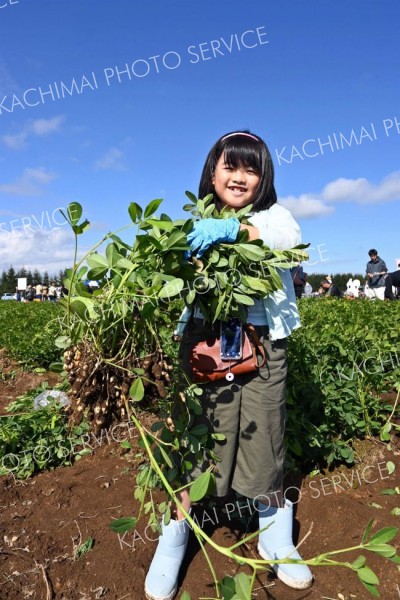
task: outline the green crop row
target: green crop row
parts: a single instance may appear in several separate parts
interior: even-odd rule
[[[61,351],[56,347],[54,342],[60,331],[60,320],[63,316],[63,312],[60,306],[51,302],[41,303],[34,302],[30,303],[25,303],[13,301],[0,301],[0,348],[6,348],[9,355],[27,368],[38,367],[48,368],[51,363],[59,359]]]
[[[313,298],[300,301],[302,327],[291,336],[289,346],[288,417],[286,441],[289,461],[297,463],[316,464],[326,461],[329,465],[335,461],[352,463],[355,458],[351,440],[379,435],[393,406],[382,400],[382,395],[399,389],[400,375],[400,339],[397,325],[400,318],[400,302],[345,301]]]
[[[396,324],[400,318],[400,303],[361,301],[338,301],[327,299],[303,299],[300,303],[302,327],[292,335],[289,342],[288,417],[286,435],[287,453],[289,466],[300,465],[307,469],[324,462],[330,464],[337,461],[351,463],[355,460],[352,440],[379,435],[392,407],[381,399],[383,394],[394,391],[400,382],[400,340]],[[28,367],[48,367],[51,363],[60,359],[60,349],[55,347],[54,342],[60,331],[61,306],[48,303],[32,303],[2,302],[0,306],[0,347],[5,347],[10,355]],[[176,326],[171,322],[171,330]]]

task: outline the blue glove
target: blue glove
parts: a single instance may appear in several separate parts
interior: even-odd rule
[[[222,242],[233,242],[236,240],[240,226],[239,220],[235,218],[221,219],[207,218],[196,223],[193,229],[187,236],[187,241],[193,252],[197,250],[196,258],[200,258],[211,245]]]

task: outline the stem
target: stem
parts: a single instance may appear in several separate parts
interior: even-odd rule
[[[254,567],[250,585],[250,598],[251,598],[255,582],[257,571]]]
[[[213,566],[204,544],[201,538],[201,536],[196,533],[196,537],[200,545],[207,562],[211,572],[214,582],[216,593],[219,599],[220,595],[219,582],[217,577]]]
[[[368,412],[365,401],[365,392],[363,387],[359,385],[358,390],[360,402],[362,409],[363,416],[366,427],[366,434],[367,436],[371,436],[370,424],[370,420]],[[362,379],[360,384],[364,385]]]
[[[74,230],[74,252],[73,269],[71,279],[71,286],[68,294],[67,305],[67,324],[70,328],[71,306],[71,300],[73,288],[73,283],[78,266],[76,260],[77,262],[78,240],[78,235]]]
[[[193,530],[196,536],[198,535],[206,542],[221,554],[231,559],[240,564],[246,564],[253,568],[256,567],[263,567],[274,564],[302,564],[324,566],[344,566],[355,570],[350,563],[343,563],[336,561],[332,561],[328,557],[332,555],[349,552],[366,548],[363,544],[323,554],[308,560],[292,559],[288,558],[276,560],[249,559],[238,555],[233,552],[228,548],[223,547],[214,542],[196,523],[191,517],[177,497],[175,492],[171,487],[164,475],[161,468],[155,460],[152,452],[141,425],[137,418],[132,413],[132,419],[138,429],[149,457],[150,462],[160,479],[167,493],[178,507]]]
[[[387,422],[390,422],[392,418],[397,407],[397,406],[399,399],[400,392],[400,388],[399,388],[396,399],[394,404],[393,409],[391,413],[388,418]]]

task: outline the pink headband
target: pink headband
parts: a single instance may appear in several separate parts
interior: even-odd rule
[[[243,132],[235,132],[227,135],[222,138],[221,141],[223,141],[228,138],[232,136],[240,135],[244,136],[249,137],[254,140],[258,142],[259,140],[258,138],[251,134]]]

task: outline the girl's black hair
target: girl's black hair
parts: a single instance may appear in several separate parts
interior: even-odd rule
[[[269,208],[278,201],[274,185],[274,168],[270,153],[264,141],[258,136],[247,130],[243,130],[234,135],[226,134],[219,139],[210,150],[204,165],[199,186],[199,198],[203,198],[209,194],[213,194],[217,209],[221,208],[219,199],[216,195],[212,180],[216,165],[221,155],[225,155],[225,160],[228,165],[235,168],[240,167],[249,167],[255,170],[260,176],[260,180],[253,206],[252,211],[257,212]],[[241,135],[244,133],[249,135]]]

